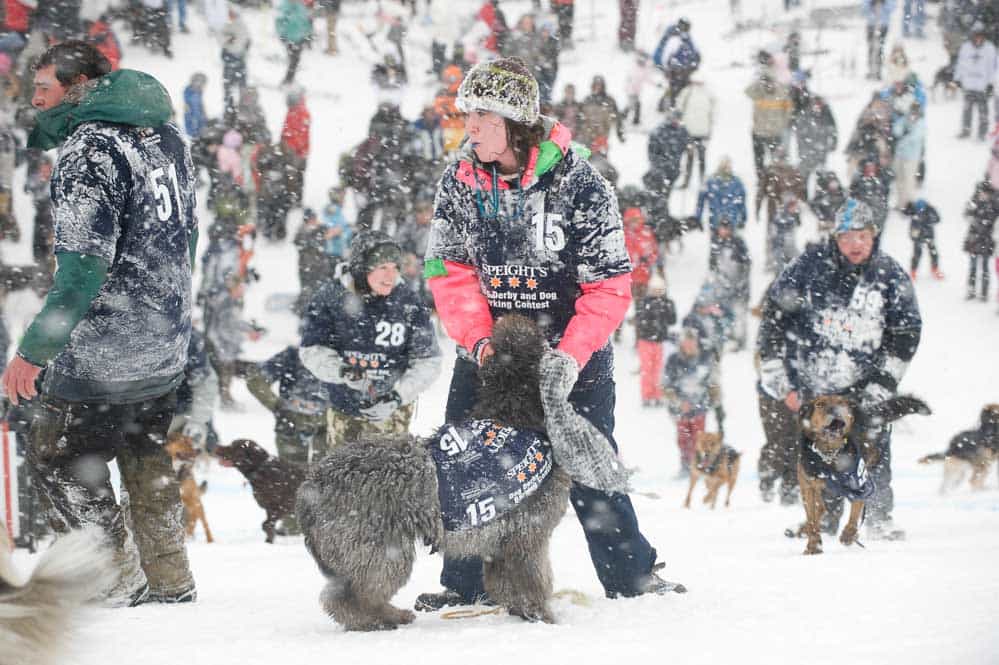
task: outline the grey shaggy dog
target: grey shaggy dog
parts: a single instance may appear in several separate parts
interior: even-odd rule
[[[6,530],[0,527],[0,665],[54,665],[65,661],[67,646],[74,640],[73,627],[84,611],[84,605],[101,597],[117,579],[118,572],[112,563],[112,554],[99,531],[92,529],[75,531],[58,539],[42,556],[27,581],[21,580],[13,567]]]
[[[335,450],[311,470],[297,497],[297,511],[306,545],[327,581],[320,597],[324,610],[347,630],[384,630],[413,622],[414,612],[394,607],[389,601],[410,577],[415,556],[414,540],[419,539],[452,557],[478,556],[484,560],[484,587],[490,598],[512,614],[533,621],[554,622],[548,603],[554,589],[549,553],[549,538],[566,510],[571,480],[557,464],[540,488],[514,509],[477,528],[446,532],[442,522],[436,467],[423,440],[409,436],[365,438]],[[539,367],[546,352],[552,353],[537,326],[526,318],[510,315],[498,321],[491,336],[495,354],[487,359],[479,370],[481,385],[472,418],[488,418],[514,428],[545,432],[545,414],[541,397]]]

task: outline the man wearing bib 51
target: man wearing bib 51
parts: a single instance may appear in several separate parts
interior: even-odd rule
[[[113,605],[136,605],[145,601],[182,602],[195,600],[195,587],[187,559],[179,489],[171,460],[162,447],[176,407],[176,391],[183,379],[191,328],[191,276],[197,235],[194,176],[189,150],[178,128],[168,122],[173,109],[167,92],[155,78],[134,70],[111,71],[109,62],[89,43],[70,41],[51,47],[35,66],[33,104],[40,112],[27,145],[42,150],[60,147],[51,185],[57,271],[41,312],[34,318],[2,380],[10,401],[32,400],[28,462],[61,522],[70,529],[95,524],[108,535],[120,575],[107,600]],[[116,458],[122,479],[122,503],[130,506],[130,521],[116,501],[106,461]]]

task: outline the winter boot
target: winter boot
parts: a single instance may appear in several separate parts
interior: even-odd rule
[[[654,565],[652,570],[644,581],[639,585],[640,593],[645,594],[665,595],[670,592],[677,593],[687,593],[686,587],[682,584],[665,580],[658,575],[656,571],[662,570],[665,566],[665,562],[661,562]]]
[[[477,599],[475,603],[466,602],[462,595],[450,589],[445,589],[441,592],[434,592],[419,594],[414,605],[415,610],[423,612],[435,612],[440,610],[445,607],[475,604],[490,606],[496,604],[487,596],[483,596]]]
[[[894,528],[891,519],[884,521],[868,521],[866,528],[868,540],[899,541],[904,540],[906,535],[904,530]]]
[[[944,278],[944,273],[938,268],[934,268],[933,267],[932,272],[933,277],[937,280],[943,280]]]

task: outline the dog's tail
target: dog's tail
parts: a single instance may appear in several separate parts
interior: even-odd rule
[[[905,416],[913,414],[928,415],[932,413],[931,409],[922,399],[909,395],[898,395],[878,404],[871,409],[868,415],[872,421],[887,424],[895,421]]]
[[[948,455],[944,452],[936,453],[924,456],[919,459],[917,463],[924,464],[929,464],[929,463],[945,461]]]
[[[59,647],[68,640],[74,618],[78,618],[83,605],[100,597],[115,583],[118,574],[103,535],[95,529],[75,531],[58,539],[43,555],[28,580],[20,585],[14,575],[6,534],[0,529],[0,613],[0,653],[13,656],[11,663],[57,663]]]

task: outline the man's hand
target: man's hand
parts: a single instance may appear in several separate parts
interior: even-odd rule
[[[29,400],[33,399],[38,394],[35,386],[35,382],[40,373],[42,368],[32,364],[16,354],[4,372],[2,378],[3,389],[11,403],[16,406],[19,404],[19,397]]]
[[[784,402],[787,407],[793,412],[798,412],[801,406],[800,397],[797,391],[790,391],[785,398]]]

